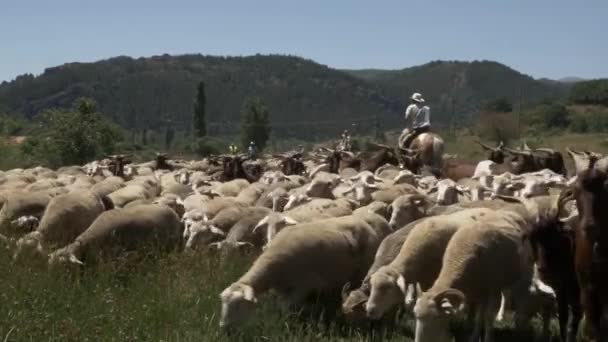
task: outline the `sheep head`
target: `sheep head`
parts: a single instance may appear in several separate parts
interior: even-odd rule
[[[220,298],[222,303],[221,316],[219,324],[221,329],[228,329],[243,323],[252,312],[257,302],[254,290],[251,286],[245,284],[235,283],[226,288],[220,295]]]
[[[210,221],[203,220],[194,223],[190,228],[190,234],[186,242],[186,249],[195,249],[200,246],[206,246],[213,242],[217,241],[225,237],[225,232],[217,227]]]
[[[414,312],[416,319],[416,341],[426,342],[435,341],[443,342],[451,341],[452,337],[449,332],[449,326],[450,318],[463,310],[465,298],[464,294],[458,290],[454,289],[448,289],[437,293],[425,292],[418,299],[414,308]]]
[[[371,276],[370,281],[371,289],[369,298],[366,304],[366,311],[368,318],[375,320],[379,319],[388,311],[396,305],[403,301],[406,290],[405,280],[403,276],[385,266],[384,266]]]

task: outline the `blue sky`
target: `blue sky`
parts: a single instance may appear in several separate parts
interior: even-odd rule
[[[119,55],[144,56],[167,53],[173,54],[196,53],[219,55],[246,55],[258,53],[278,53],[299,55],[336,68],[403,68],[439,59],[460,60],[487,59],[501,62],[532,76],[558,78],[568,76],[578,76],[587,78],[608,77],[608,1],[521,0],[421,1],[394,0],[380,1],[338,0],[238,0],[195,1],[119,0],[92,1],[86,0],[3,0],[0,4],[0,80],[9,80],[22,73],[39,74],[47,67],[75,61],[88,62]]]

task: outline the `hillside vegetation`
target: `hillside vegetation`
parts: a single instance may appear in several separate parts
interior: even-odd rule
[[[333,134],[341,130],[346,120],[364,118],[369,121],[376,114],[382,122],[395,123],[399,118],[396,114],[399,107],[365,81],[305,59],[284,56],[218,57],[195,55],[172,56],[164,55],[155,57],[134,59],[127,57],[119,57],[92,63],[72,63],[48,69],[40,76],[24,75],[11,82],[0,85],[0,109],[15,114],[19,113],[32,120],[43,110],[54,107],[69,107],[78,97],[91,97],[98,103],[99,109],[117,123],[128,129],[144,129],[158,130],[168,125],[182,131],[189,130],[197,84],[203,80],[206,85],[207,109],[210,134],[233,134],[237,132],[240,110],[246,97],[255,96],[264,99],[270,109],[271,124],[281,128],[274,131],[276,135],[289,136],[297,133],[308,137]],[[315,122],[324,122],[322,127],[315,126]],[[337,120],[337,125],[327,125]],[[328,128],[326,132],[319,128]]]
[[[346,71],[351,74],[378,85],[386,95],[399,101],[401,107],[407,106],[408,96],[414,92],[422,92],[432,110],[434,121],[444,125],[455,124],[462,124],[470,121],[485,102],[498,98],[505,98],[517,105],[521,102],[523,106],[530,106],[544,101],[560,99],[567,95],[569,85],[557,82],[548,83],[536,80],[529,76],[520,73],[500,63],[488,61],[463,62],[455,61],[435,61],[419,66],[392,71],[372,70]]]
[[[193,102],[198,82],[205,81],[210,135],[228,135],[237,133],[239,113],[246,98],[255,96],[263,99],[269,108],[273,136],[311,139],[326,138],[348,128],[359,133],[369,133],[377,127],[384,129],[402,125],[402,115],[409,95],[415,91],[421,91],[431,106],[435,126],[445,126],[455,122],[466,123],[482,104],[497,97],[505,97],[517,104],[520,96],[525,105],[565,96],[568,87],[556,82],[549,84],[529,77],[496,62],[448,62],[438,61],[419,66],[396,71],[378,70],[340,71],[302,58],[278,55],[241,57],[216,57],[199,55],[163,56],[145,58],[118,57],[91,63],[71,63],[47,69],[39,76],[23,75],[14,80],[0,85],[0,112],[35,120],[38,114],[46,109],[71,106],[78,97],[89,97],[96,101],[101,112],[127,130],[149,130],[158,131],[169,126],[178,131],[189,132],[192,120]]]

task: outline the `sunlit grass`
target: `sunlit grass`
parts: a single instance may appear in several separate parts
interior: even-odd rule
[[[218,330],[220,304],[218,294],[246,270],[254,257],[236,257],[220,260],[217,256],[202,254],[174,254],[141,260],[134,266],[123,260],[91,266],[85,270],[74,272],[49,272],[44,261],[13,262],[8,251],[2,248],[0,255],[0,341],[7,337],[7,341],[262,341],[412,341],[414,324],[410,316],[406,315],[393,327],[354,326],[344,321],[335,307],[321,314],[305,314],[300,310],[290,309],[272,295],[263,296],[250,325],[239,333],[228,335]],[[497,341],[511,341],[517,336],[518,341],[541,341],[530,335],[515,335],[508,324],[497,329]]]

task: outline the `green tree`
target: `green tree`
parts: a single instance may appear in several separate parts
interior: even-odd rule
[[[195,135],[198,138],[206,136],[206,104],[205,85],[203,81],[198,84],[196,98],[194,104],[194,110],[193,123]]]
[[[256,144],[258,151],[262,151],[265,147],[270,134],[269,119],[269,112],[268,108],[260,98],[254,97],[246,100],[241,114],[241,122],[240,126],[241,144],[245,150],[251,140]]]
[[[566,128],[570,123],[570,115],[566,107],[560,104],[552,104],[545,109],[542,116],[544,123],[547,127]]]
[[[502,141],[506,144],[518,137],[518,126],[516,121],[512,119],[512,114],[501,112],[485,112],[480,114],[475,129],[477,135],[487,140],[493,141],[497,144]]]
[[[483,107],[484,111],[490,112],[494,112],[505,113],[512,112],[513,108],[512,105],[508,99],[504,97],[502,97],[490,101],[486,103]]]
[[[100,114],[96,112],[95,104],[91,99],[81,98],[75,102],[74,110],[53,110],[43,113],[41,128],[34,134],[35,138],[29,139],[22,147],[22,151],[45,161],[52,166],[83,164],[104,154],[113,153],[115,145],[122,137],[121,133],[117,127],[110,123],[103,120]]]

